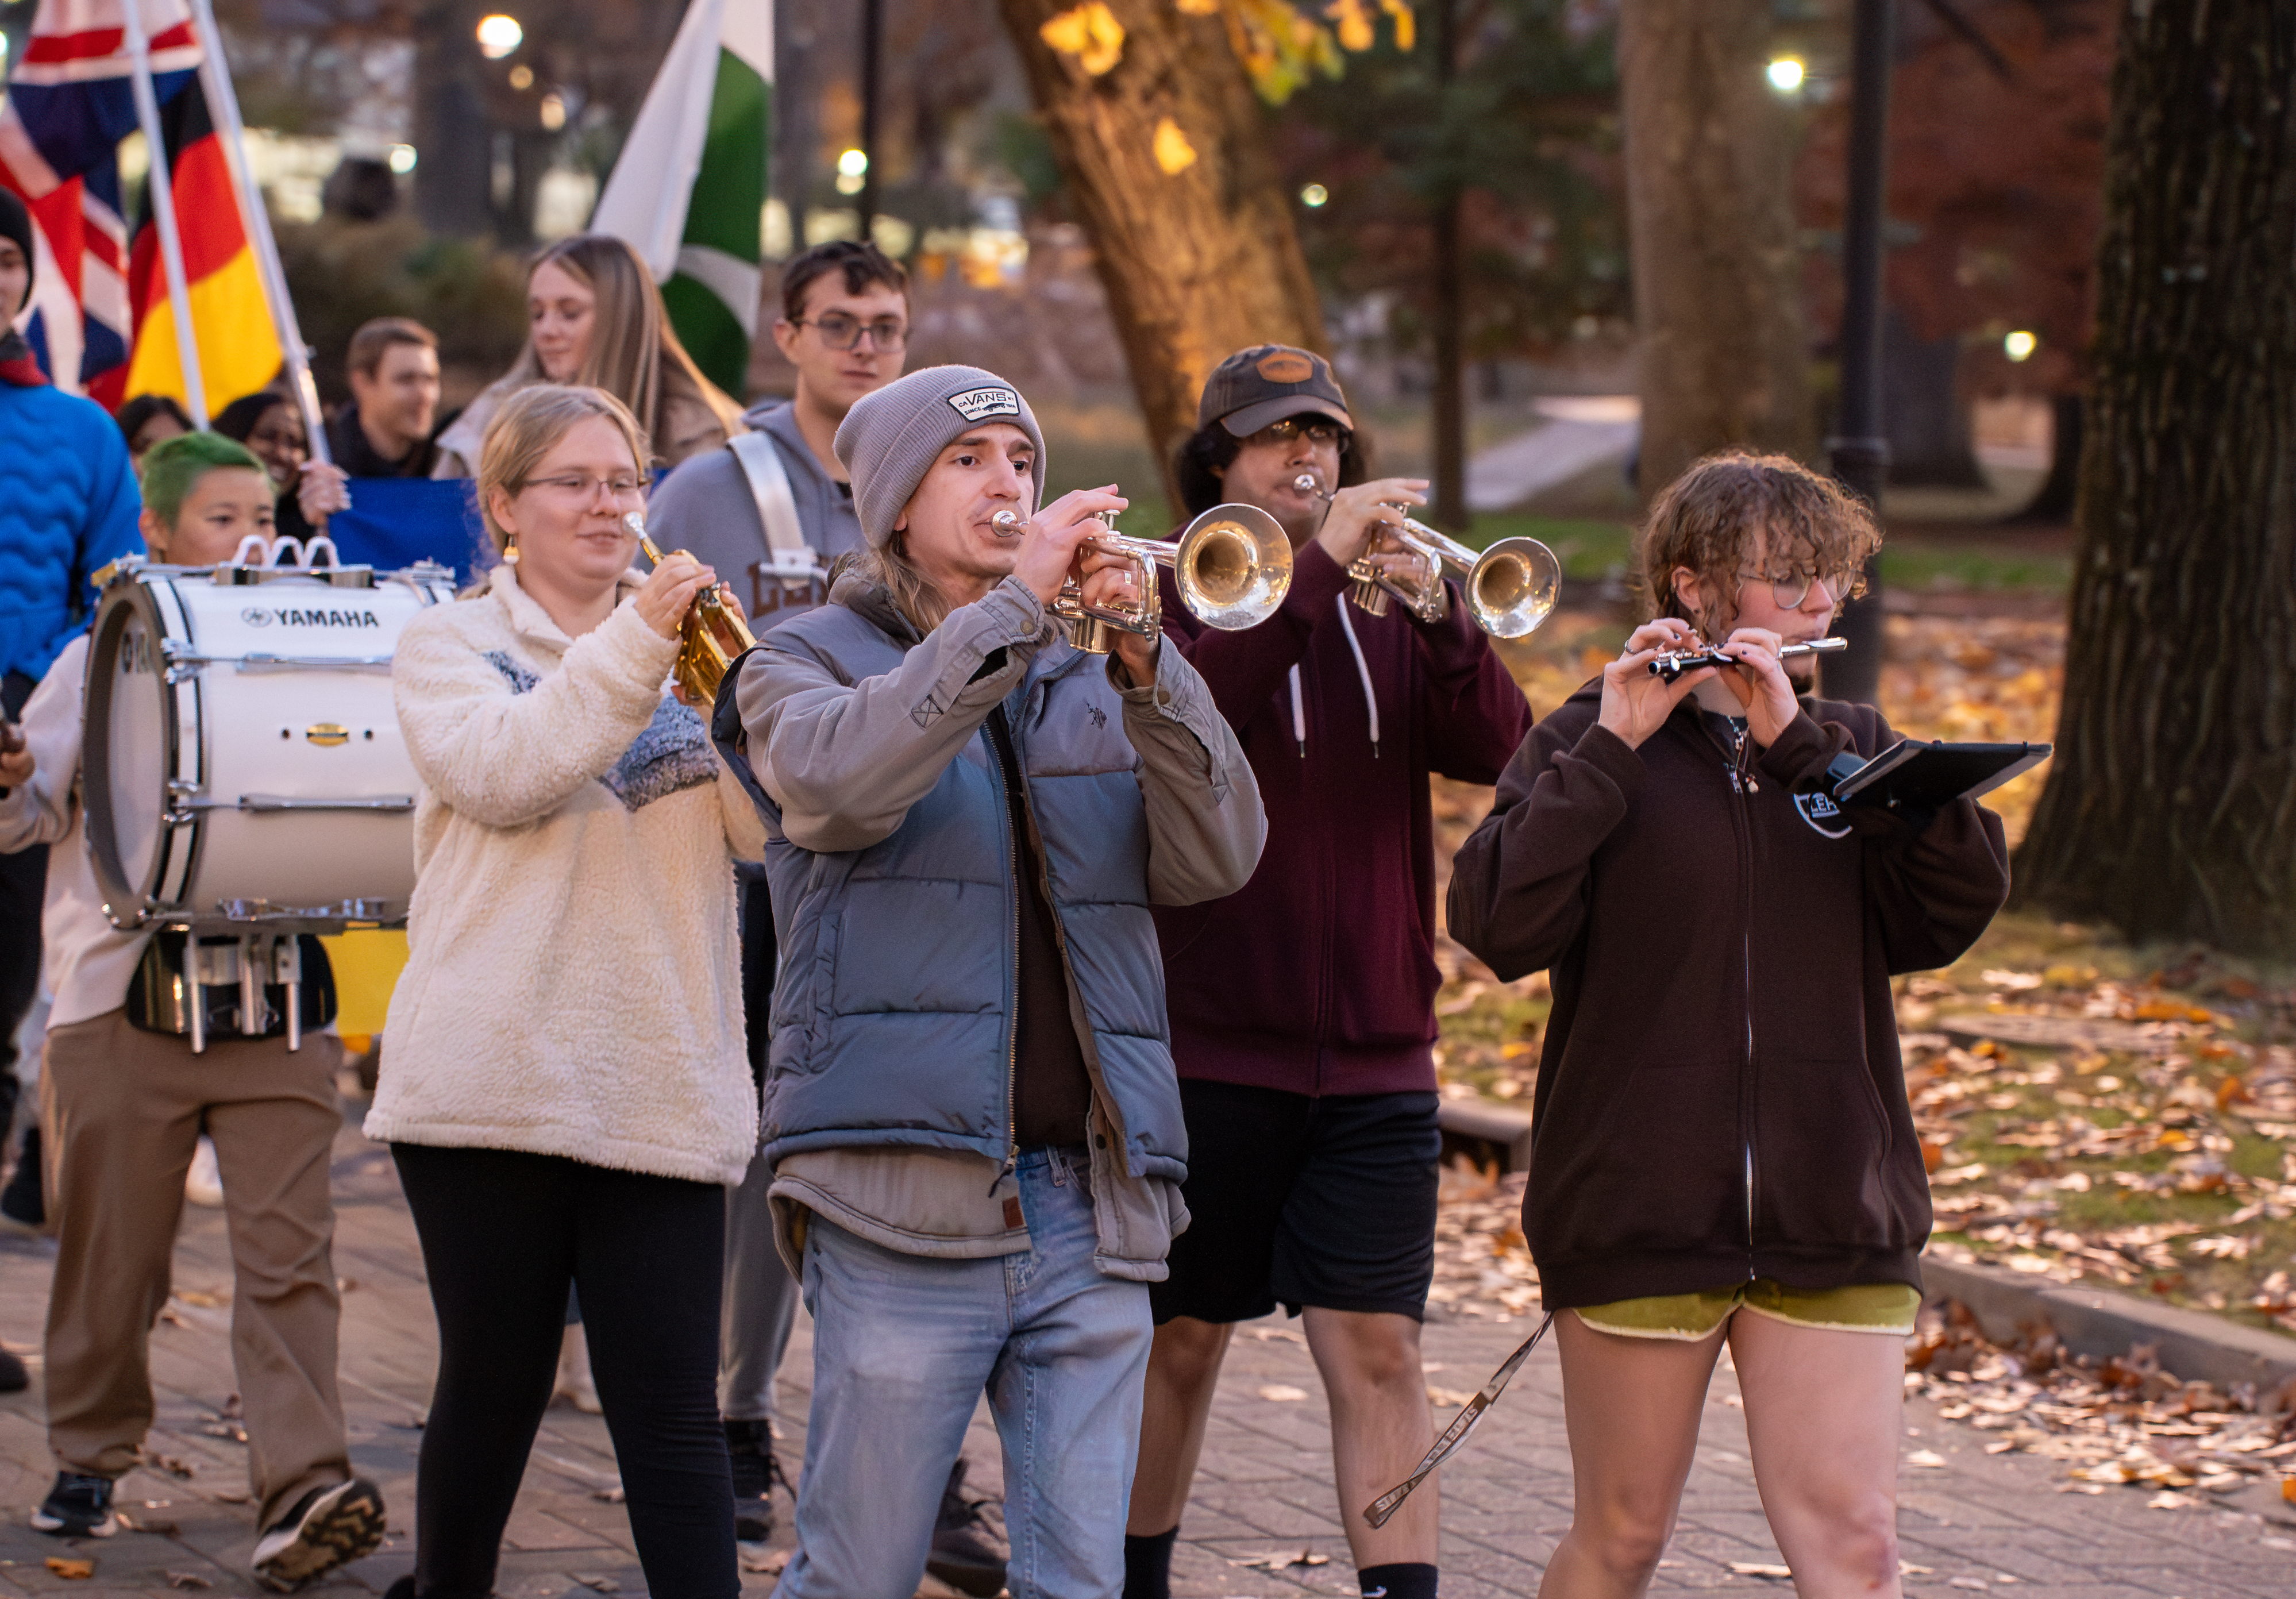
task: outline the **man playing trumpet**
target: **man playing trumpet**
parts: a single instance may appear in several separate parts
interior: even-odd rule
[[[780,1579],[783,1595],[909,1594],[922,1574],[940,1494],[984,1386],[1003,1438],[1013,1594],[1113,1591],[1123,1572],[1119,1508],[1130,1484],[1152,1329],[1147,1289],[1186,1217],[1177,1197],[1187,1152],[1150,906],[1216,899],[1242,885],[1259,857],[1265,825],[1250,765],[1182,652],[1125,632],[1103,659],[1061,638],[1046,608],[1073,576],[1087,604],[1120,609],[1136,571],[1130,558],[1085,543],[1125,501],[1109,489],[1076,491],[1037,511],[1043,440],[1026,403],[999,377],[947,365],[914,373],[857,401],[836,436],[869,549],[820,608],[769,632],[719,699],[717,734],[762,808],[782,965],[773,1004],[762,1142],[780,1242],[816,1321],[816,1381],[796,1517],[799,1549]]]
[[[1241,738],[1270,816],[1267,849],[1247,887],[1219,902],[1159,911],[1173,1042],[1191,1144],[1186,1202],[1205,1222],[1175,1243],[1169,1279],[1152,1291],[1157,1329],[1127,1538],[1128,1596],[1161,1599],[1218,1374],[1234,1324],[1283,1306],[1299,1314],[1331,1400],[1337,1486],[1363,1590],[1415,1599],[1435,1593],[1436,1497],[1424,1489],[1382,1529],[1366,1526],[1359,1508],[1410,1472],[1433,1439],[1418,1349],[1420,1322],[1431,1278],[1438,1156],[1432,1001],[1439,985],[1429,773],[1492,783],[1530,726],[1527,704],[1462,603],[1428,621],[1400,603],[1376,618],[1350,604],[1349,567],[1366,555],[1400,578],[1417,558],[1373,551],[1381,528],[1424,501],[1423,479],[1365,481],[1343,395],[1320,357],[1271,344],[1232,355],[1211,375],[1178,470],[1191,514],[1221,500],[1259,506],[1282,522],[1295,549],[1291,589],[1273,619],[1246,632],[1207,630],[1165,589],[1164,626]]]

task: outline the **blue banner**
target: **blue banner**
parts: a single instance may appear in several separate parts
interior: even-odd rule
[[[406,567],[424,558],[454,569],[460,585],[496,563],[476,504],[474,485],[471,480],[353,479],[348,486],[351,505],[330,517],[328,530],[346,564],[370,564],[380,572]]]

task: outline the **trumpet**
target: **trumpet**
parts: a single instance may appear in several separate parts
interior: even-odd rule
[[[1073,647],[1092,653],[1108,653],[1119,631],[1154,640],[1160,636],[1160,610],[1156,568],[1160,564],[1172,567],[1183,604],[1205,625],[1222,631],[1242,630],[1266,621],[1282,603],[1291,583],[1293,556],[1288,538],[1274,518],[1255,506],[1228,504],[1215,506],[1193,519],[1174,541],[1143,539],[1116,533],[1101,518],[1103,531],[1087,536],[1084,545],[1128,558],[1136,570],[1136,600],[1108,608],[1086,603],[1078,578],[1069,578],[1047,609],[1062,623]],[[991,521],[1004,535],[1016,534],[1028,520],[1013,510],[996,512]]]
[[[1562,575],[1558,560],[1545,544],[1526,537],[1502,538],[1480,553],[1406,515],[1385,524],[1390,537],[1420,559],[1423,576],[1417,581],[1399,580],[1381,570],[1365,554],[1348,568],[1352,602],[1374,617],[1386,614],[1390,596],[1400,599],[1423,622],[1439,622],[1448,612],[1446,568],[1460,573],[1472,621],[1485,634],[1505,640],[1526,636],[1542,625],[1557,605]],[[1292,487],[1329,503],[1334,498],[1312,473],[1295,477]]]
[[[681,623],[679,649],[673,669],[674,681],[701,707],[711,705],[723,677],[736,659],[757,642],[740,613],[725,599],[722,584],[698,594]],[[667,558],[645,533],[644,514],[634,512],[624,515],[623,525],[636,537],[648,559],[658,566]]]
[[[1662,652],[1648,663],[1648,672],[1670,684],[1685,673],[1706,667],[1722,668],[1738,664],[1733,658],[1721,654],[1716,647],[1709,645],[1690,650]],[[1781,660],[1847,650],[1848,640],[1839,637],[1826,637],[1807,642],[1784,645],[1776,652]]]

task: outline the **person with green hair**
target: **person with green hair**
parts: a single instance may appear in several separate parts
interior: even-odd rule
[[[331,1150],[340,1124],[335,1081],[340,1042],[321,1028],[332,984],[317,940],[306,939],[302,1047],[288,1049],[283,1016],[243,1031],[236,1005],[209,1006],[203,1054],[144,995],[160,991],[176,968],[151,931],[112,927],[89,860],[79,808],[88,636],[84,631],[62,651],[24,707],[21,747],[0,751],[0,855],[52,845],[42,923],[52,1004],[45,1045],[44,1112],[52,1151],[47,1204],[58,1242],[45,1341],[48,1438],[60,1473],[29,1524],[56,1538],[109,1537],[121,1523],[112,1506],[114,1482],[136,1465],[154,1413],[148,1335],[168,1297],[174,1239],[190,1166],[203,1126],[217,1151],[234,1272],[233,1342],[259,1531],[251,1562],[258,1582],[287,1592],[380,1546],[386,1511],[378,1488],[351,1471],[337,1374],[340,1297],[332,1260]],[[274,488],[262,463],[235,440],[193,432],[154,444],[142,463],[142,537],[154,562],[200,568],[232,561],[250,534],[267,547],[274,538]]]

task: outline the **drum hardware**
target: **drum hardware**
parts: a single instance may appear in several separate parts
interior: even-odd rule
[[[697,594],[680,625],[680,648],[673,668],[673,677],[698,706],[712,705],[719,684],[734,661],[757,642],[741,614],[726,600],[722,583]],[[622,525],[636,537],[648,559],[658,568],[666,558],[645,533],[644,514],[635,512],[625,514]]]
[[[1710,666],[1718,668],[1741,664],[1711,645],[1690,650],[1662,652],[1648,663],[1648,672],[1670,684],[1686,672]],[[1840,652],[1848,649],[1848,640],[1839,637],[1827,637],[1804,643],[1786,644],[1775,652],[1781,660]]]
[[[287,534],[275,537],[266,549],[261,535],[250,534],[243,538],[231,560],[214,568],[214,581],[219,585],[242,586],[262,584],[285,578],[316,579],[337,587],[372,588],[374,584],[373,569],[370,565],[345,566],[332,540],[324,533],[312,536],[307,542]]]
[[[186,1026],[193,1054],[203,1054],[207,1043],[206,988],[235,987],[239,989],[238,1033],[244,1037],[261,1037],[268,1032],[274,1016],[264,994],[267,985],[282,987],[287,1049],[299,1052],[301,1040],[301,958],[298,936],[291,933],[248,933],[232,940],[203,939],[195,934],[187,938],[176,1000]]]
[[[234,800],[217,799],[204,800],[182,800],[176,808],[188,819],[192,812],[226,810],[260,814],[292,812],[381,812],[390,814],[412,813],[416,802],[412,795],[392,795],[334,798],[297,797],[245,793]]]
[[[318,723],[307,727],[305,735],[308,742],[324,747],[338,747],[348,742],[350,736],[349,730],[340,724]]]
[[[1182,602],[1193,616],[1216,630],[1233,631],[1257,626],[1274,614],[1288,592],[1293,563],[1290,542],[1275,519],[1255,506],[1230,504],[1213,506],[1193,520],[1175,541],[1144,539],[1116,533],[1103,517],[1095,517],[1104,530],[1086,537],[1078,545],[1127,557],[1134,567],[1136,598],[1131,604],[1103,608],[1085,603],[1079,581],[1071,575],[1046,610],[1062,623],[1073,648],[1103,655],[1113,648],[1117,631],[1154,640],[1160,636],[1160,604],[1156,570],[1159,564],[1172,567]],[[1005,509],[990,519],[1003,535],[1015,534],[1029,520]]]
[[[232,666],[242,672],[321,670],[380,672],[388,675],[393,659],[390,656],[308,656],[260,652],[233,655],[204,654],[168,639],[161,649],[169,664],[170,681],[183,680],[175,674],[190,675],[207,666]]]
[[[1400,599],[1423,622],[1439,622],[1448,612],[1446,568],[1460,574],[1473,623],[1488,636],[1507,639],[1528,636],[1551,615],[1559,599],[1562,573],[1559,561],[1543,542],[1524,537],[1501,538],[1480,552],[1391,507],[1402,519],[1383,523],[1387,536],[1419,559],[1421,574],[1416,580],[1398,579],[1375,566],[1368,552],[1349,566],[1351,601],[1371,616],[1384,616],[1391,596]],[[1302,473],[1293,480],[1292,488],[1329,503],[1333,499],[1313,473]]]

